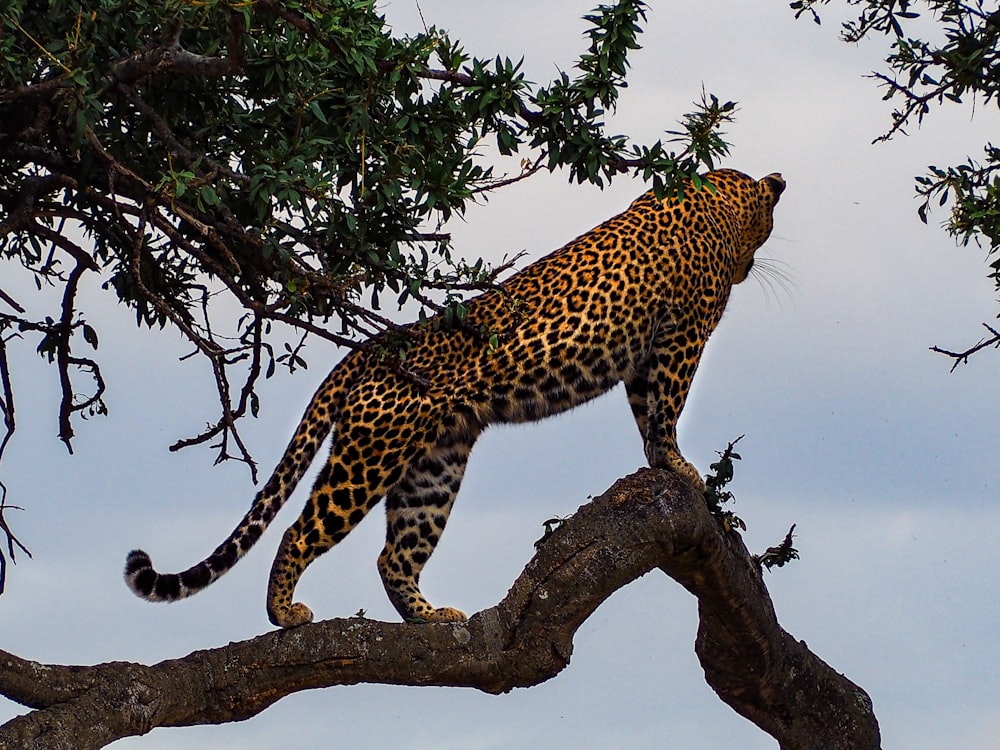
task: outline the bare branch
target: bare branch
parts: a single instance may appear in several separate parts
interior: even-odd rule
[[[0,462],[16,428],[14,396],[10,378],[5,337],[0,336],[0,412],[3,418],[4,435],[0,441]],[[16,562],[16,546],[31,558],[31,554],[13,533],[4,515],[6,509],[21,509],[6,504],[7,487],[0,480],[0,529],[6,537],[7,554],[0,548],[0,595],[4,590],[6,576],[7,556],[11,562]]]
[[[21,314],[25,313],[25,310],[16,300],[1,289],[0,290],[0,299],[7,304],[17,312]]]
[[[989,347],[1000,348],[1000,331],[992,327],[983,322],[983,326],[992,335],[982,338],[979,342],[963,352],[954,352],[936,346],[930,347],[931,351],[945,355],[954,359],[954,361],[950,370],[952,373],[957,368],[959,364],[968,364],[969,357],[984,349]]]

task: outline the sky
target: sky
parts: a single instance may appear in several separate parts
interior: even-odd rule
[[[965,349],[996,316],[996,300],[980,248],[958,248],[942,229],[944,210],[919,223],[912,179],[929,164],[955,164],[978,152],[998,124],[995,110],[937,109],[909,137],[871,145],[889,125],[889,108],[866,73],[880,66],[881,41],[851,47],[838,40],[836,10],[826,10],[822,27],[794,18],[786,3],[687,0],[653,6],[611,129],[650,143],[672,128],[703,88],[740,104],[727,165],[758,177],[779,170],[789,184],[776,210],[774,233],[757,257],[771,258],[788,280],[777,285],[751,279],[735,290],[724,320],[710,342],[679,427],[681,451],[703,472],[728,441],[744,433],[734,490],[749,549],[762,552],[795,524],[801,560],[766,576],[781,625],[871,695],[886,748],[972,750],[994,747],[1000,732],[1000,600],[998,596],[1000,468],[995,443],[1000,415],[995,389],[1000,353],[986,352],[956,370],[929,346]],[[264,598],[267,574],[278,540],[307,495],[307,481],[250,555],[211,589],[173,606],[137,601],[120,579],[126,551],[142,546],[163,569],[181,569],[207,555],[241,517],[254,492],[246,469],[234,462],[216,467],[207,447],[168,454],[166,446],[214,421],[217,404],[209,372],[173,333],[137,333],[131,313],[104,300],[94,280],[83,292],[99,328],[110,415],[78,424],[73,457],[56,440],[57,376],[22,344],[14,371],[19,428],[0,469],[11,502],[26,509],[8,517],[35,557],[11,567],[0,605],[0,648],[43,662],[87,664],[111,660],[157,661],[267,632]],[[293,695],[247,723],[164,730],[114,743],[120,750],[263,749],[294,743],[304,746],[469,748],[775,748],[775,741],[724,705],[706,685],[693,649],[696,601],[668,577],[654,572],[613,595],[579,630],[568,669],[543,685],[495,697],[464,689],[352,686]],[[474,612],[499,602],[530,556],[545,519],[568,514],[643,463],[642,447],[622,391],[616,390],[590,405],[538,424],[489,430],[478,443],[449,526],[421,582],[430,601]],[[458,251],[495,260],[522,250],[535,259],[625,208],[644,187],[625,178],[606,190],[572,185],[560,174],[540,175],[504,190],[450,226]],[[491,3],[421,0],[425,21],[447,29],[478,57],[524,56],[528,78],[545,82],[583,50],[581,17],[594,0]],[[374,568],[385,532],[377,514],[310,568],[297,591],[320,618],[347,616],[364,607],[372,618],[396,621]],[[277,461],[312,391],[343,352],[314,344],[306,372],[265,383],[260,417],[243,425],[244,435],[264,472]],[[399,33],[421,28],[413,0],[394,0],[380,6]],[[0,698],[0,722],[22,711]]]

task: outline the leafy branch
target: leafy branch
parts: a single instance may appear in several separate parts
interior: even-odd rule
[[[875,140],[885,142],[913,125],[919,126],[937,105],[967,103],[994,111],[1000,100],[1000,12],[993,3],[987,8],[984,0],[965,2],[949,0],[846,0],[848,5],[860,8],[857,18],[842,25],[842,40],[852,44],[875,35],[889,38],[889,51],[885,58],[886,70],[870,73],[883,91],[883,100],[894,102],[889,129]],[[951,212],[945,228],[963,245],[988,243],[988,275],[1000,289],[1000,149],[987,142],[982,162],[971,158],[956,166],[929,166],[926,174],[916,177],[916,193],[922,200],[917,210],[921,220],[927,224],[930,208],[951,203]],[[789,4],[797,17],[807,13],[816,23],[821,22],[816,7],[831,0],[797,0]],[[933,348],[956,358],[956,364],[991,344],[987,343],[958,354]],[[919,22],[922,35],[937,38],[920,38],[910,31]],[[928,17],[937,24],[932,32],[925,23]]]
[[[746,531],[746,523],[731,510],[722,506],[736,500],[732,492],[724,489],[734,478],[735,462],[743,458],[734,450],[735,446],[745,435],[741,435],[728,444],[724,451],[718,453],[720,459],[709,466],[713,473],[705,477],[706,488],[704,495],[709,512],[727,534],[737,530]],[[778,545],[768,548],[762,555],[753,555],[752,558],[757,567],[781,567],[792,560],[799,558],[799,552],[792,546],[794,523],[782,542]]]
[[[717,452],[720,459],[709,466],[713,474],[706,475],[705,480],[706,489],[704,493],[706,502],[711,514],[723,527],[727,532],[737,529],[746,531],[746,524],[732,511],[722,507],[727,503],[734,501],[735,497],[732,492],[723,488],[733,480],[735,473],[735,462],[743,458],[734,450],[735,446],[745,436],[741,435],[729,443],[723,452]]]

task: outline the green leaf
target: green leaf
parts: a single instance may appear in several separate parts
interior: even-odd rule
[[[212,185],[203,185],[199,192],[199,197],[200,201],[209,206],[216,206],[220,205],[219,197]]]
[[[84,340],[96,351],[98,348],[98,336],[94,328],[88,324],[84,324],[82,328]]]
[[[308,108],[312,114],[324,124],[329,124],[325,114],[320,106],[318,101],[313,100],[308,103]]]

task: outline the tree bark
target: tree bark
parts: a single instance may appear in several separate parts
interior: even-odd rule
[[[0,693],[34,710],[0,727],[0,749],[100,748],[117,739],[148,732],[155,727],[221,723],[249,719],[288,694],[305,689],[359,683],[473,687],[492,694],[535,685],[557,675],[570,661],[574,631],[615,590],[658,567],[698,597],[700,625],[695,647],[709,684],[728,705],[777,739],[782,750],[866,750],[880,748],[879,728],[868,695],[780,628],[760,573],[737,533],[724,531],[710,515],[702,497],[680,478],[662,471],[644,469],[619,481],[548,536],[500,604],[474,615],[467,623],[423,625],[378,622],[358,617],[318,622],[147,666],[122,662],[88,666],[43,665],[0,651]]]

